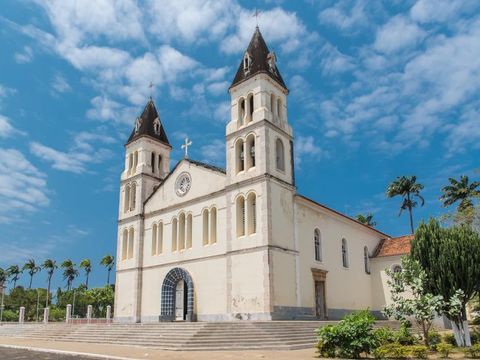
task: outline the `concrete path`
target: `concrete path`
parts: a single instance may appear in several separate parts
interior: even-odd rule
[[[275,351],[213,351],[209,352],[197,351],[190,351],[186,352],[178,351],[169,351],[138,347],[117,345],[107,345],[87,343],[81,343],[50,341],[31,340],[23,338],[0,337],[0,359],[18,359],[61,360],[65,359],[80,360],[99,358],[108,359],[148,359],[171,360],[253,360],[257,359],[266,360],[297,360],[304,359],[311,360],[316,358],[315,349]],[[43,352],[39,354],[18,349],[19,347],[26,348],[30,350],[35,349],[58,351],[61,353],[55,355]],[[17,347],[14,349],[6,348],[1,345]],[[10,357],[9,351],[17,357]]]

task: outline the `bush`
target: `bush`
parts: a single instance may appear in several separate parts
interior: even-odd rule
[[[452,344],[441,342],[443,343],[438,344],[437,346],[437,350],[444,358],[448,358],[450,354],[453,350],[454,346]]]
[[[49,314],[49,321],[61,321],[65,320],[66,315],[66,311],[67,310],[56,307],[50,307]]]
[[[422,345],[416,345],[412,346],[409,346],[408,348],[409,352],[413,355],[414,358],[425,359],[429,358],[428,357],[428,349],[426,346]]]
[[[392,343],[390,344],[383,345],[374,350],[374,354],[375,358],[384,359],[406,359],[409,355],[409,349],[406,347],[398,343]]]
[[[471,333],[471,340],[472,344],[475,344],[480,343],[480,329],[479,327],[475,327]]]
[[[378,345],[372,330],[375,319],[369,311],[360,311],[348,315],[336,325],[331,325],[323,327],[317,330],[318,338],[318,342],[317,347],[322,357],[333,357],[338,356],[344,358],[350,358],[354,359],[359,358],[361,353],[369,354]]]
[[[440,334],[436,331],[430,331],[428,334],[428,341],[429,345],[432,350],[436,351],[437,345],[441,342],[442,338]]]
[[[391,329],[386,327],[381,327],[383,328],[379,328],[374,331],[374,335],[378,346],[386,345],[392,343],[397,342],[397,333]]]
[[[464,349],[464,351],[466,356],[473,359],[479,359],[480,357],[480,344],[476,344],[471,347],[467,348]]]
[[[453,346],[455,346],[457,345],[456,342],[454,335],[452,333],[448,333],[443,336],[443,340],[444,342]]]
[[[3,315],[3,321],[6,322],[18,322],[19,317],[19,313],[11,310],[4,310]]]
[[[419,339],[413,335],[410,329],[410,327],[408,327],[404,324],[402,324],[399,330],[396,334],[397,338],[397,342],[402,345],[414,345],[419,342],[418,341]]]

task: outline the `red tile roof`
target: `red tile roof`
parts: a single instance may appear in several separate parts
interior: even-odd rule
[[[374,257],[395,256],[402,255],[406,255],[410,253],[411,243],[414,237],[413,235],[406,235],[402,236],[393,238],[382,239],[378,245],[374,253]]]

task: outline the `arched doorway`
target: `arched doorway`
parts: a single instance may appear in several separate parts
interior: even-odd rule
[[[160,321],[195,321],[194,314],[194,289],[193,282],[189,273],[185,270],[181,268],[174,268],[168,272],[162,284],[161,303],[161,310]]]

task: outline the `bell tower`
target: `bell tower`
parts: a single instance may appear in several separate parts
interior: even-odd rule
[[[152,98],[150,98],[140,116],[135,119],[134,128],[125,146],[125,166],[121,175],[119,209],[117,252],[116,266],[117,270],[117,283],[124,283],[122,289],[130,289],[127,294],[122,294],[124,313],[130,314],[125,321],[132,322],[140,322],[141,306],[141,284],[143,260],[144,220],[144,203],[154,190],[168,174],[170,170],[170,155],[172,147],[169,143],[166,133]],[[122,270],[128,270],[128,275],[123,275]]]
[[[257,25],[249,46],[245,52],[229,91],[231,98],[231,119],[226,128],[227,146],[227,180],[229,184],[263,174],[268,174],[290,184],[294,185],[292,130],[288,122],[287,109],[287,100],[288,90],[278,69],[276,56],[274,52],[269,50]]]

